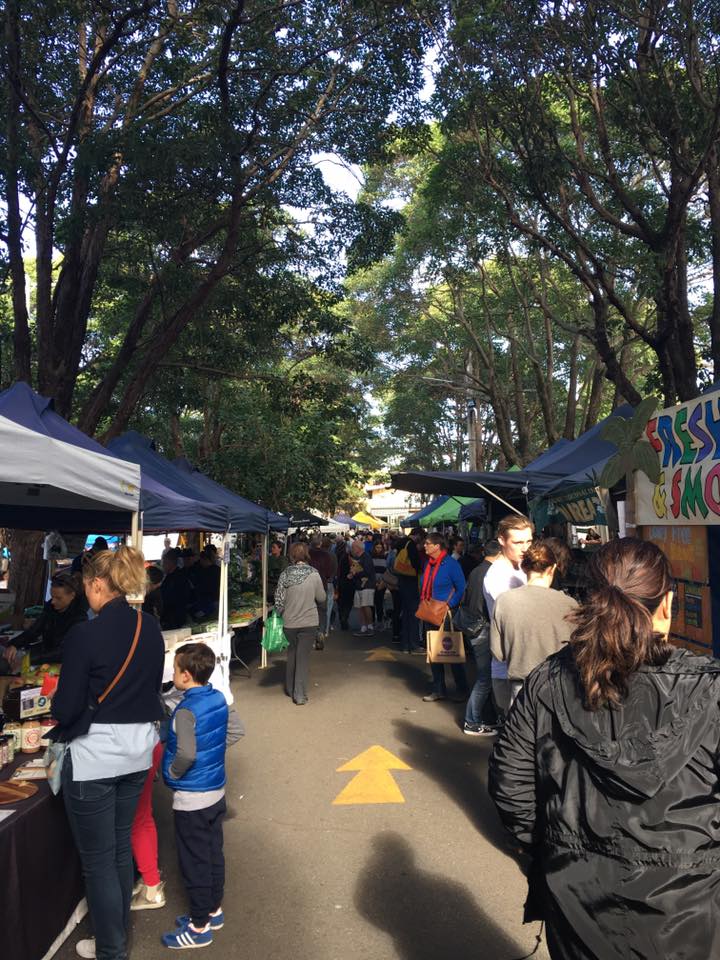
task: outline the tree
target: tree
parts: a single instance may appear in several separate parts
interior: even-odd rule
[[[689,266],[710,261],[716,295],[720,291],[718,163],[720,100],[717,9],[691,2],[542,4],[531,0],[503,8],[502,18],[495,9],[466,2],[453,7],[450,30],[440,40],[442,50],[435,105],[449,139],[456,143],[457,180],[491,189],[515,234],[563,264],[585,288],[592,310],[592,337],[607,375],[629,401],[639,402],[641,393],[626,374],[610,331],[617,322],[654,353],[666,403],[695,396],[698,386],[697,355],[698,339],[689,293]],[[719,306],[717,295],[710,316],[712,359],[720,376]]]
[[[6,118],[2,185],[7,207],[6,242],[13,311],[14,376],[55,397],[59,413],[71,415],[80,371],[94,363],[104,374],[84,394],[77,422],[93,434],[105,418],[113,396],[118,396],[108,434],[123,430],[166,356],[188,325],[197,320],[225,277],[248,269],[272,239],[282,204],[306,207],[327,199],[320,176],[311,164],[312,151],[340,148],[353,162],[363,159],[392,108],[404,111],[404,92],[420,85],[425,28],[398,3],[356,4],[196,0],[191,5],[145,0],[108,5],[97,0],[26,7],[18,0],[10,0],[5,9],[4,103]],[[102,359],[88,341],[98,304],[99,283],[112,284],[112,251],[134,248],[142,270],[131,315]],[[37,255],[36,310],[28,312],[22,198],[28,199]],[[59,252],[59,272],[52,270]]]

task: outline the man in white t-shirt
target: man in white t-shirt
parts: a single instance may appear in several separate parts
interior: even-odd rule
[[[497,536],[501,549],[501,554],[488,571],[483,582],[483,592],[490,621],[493,619],[495,602],[500,595],[506,591],[526,584],[527,578],[520,565],[533,539],[533,530],[531,522],[526,516],[514,514],[504,518],[498,525]],[[504,716],[510,708],[510,687],[506,663],[493,659],[491,666],[493,693],[497,709]]]

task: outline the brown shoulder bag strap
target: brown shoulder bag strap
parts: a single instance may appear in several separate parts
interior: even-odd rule
[[[102,703],[123,676],[133,657],[137,647],[141,630],[142,622],[142,615],[140,609],[137,612],[137,624],[132,644],[125,660],[119,671],[113,680],[105,690],[102,695],[98,697],[98,704]]]

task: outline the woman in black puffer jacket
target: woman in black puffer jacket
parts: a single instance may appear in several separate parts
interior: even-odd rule
[[[704,960],[720,956],[720,792],[718,752],[720,745],[720,662],[668,645],[673,587],[666,557],[654,544],[625,538],[602,547],[591,561],[592,587],[588,603],[572,616],[576,625],[570,645],[533,670],[516,701],[491,759],[489,789],[503,821],[531,858],[525,920],[545,919],[552,960],[607,960],[611,958]]]

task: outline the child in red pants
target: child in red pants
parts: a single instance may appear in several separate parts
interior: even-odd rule
[[[152,766],[148,771],[131,829],[131,843],[133,856],[141,877],[134,889],[130,910],[157,909],[165,906],[164,883],[161,879],[158,864],[158,842],[156,825],[153,817],[152,804],[153,784],[162,759],[164,744],[160,741],[154,748],[152,759]]]

